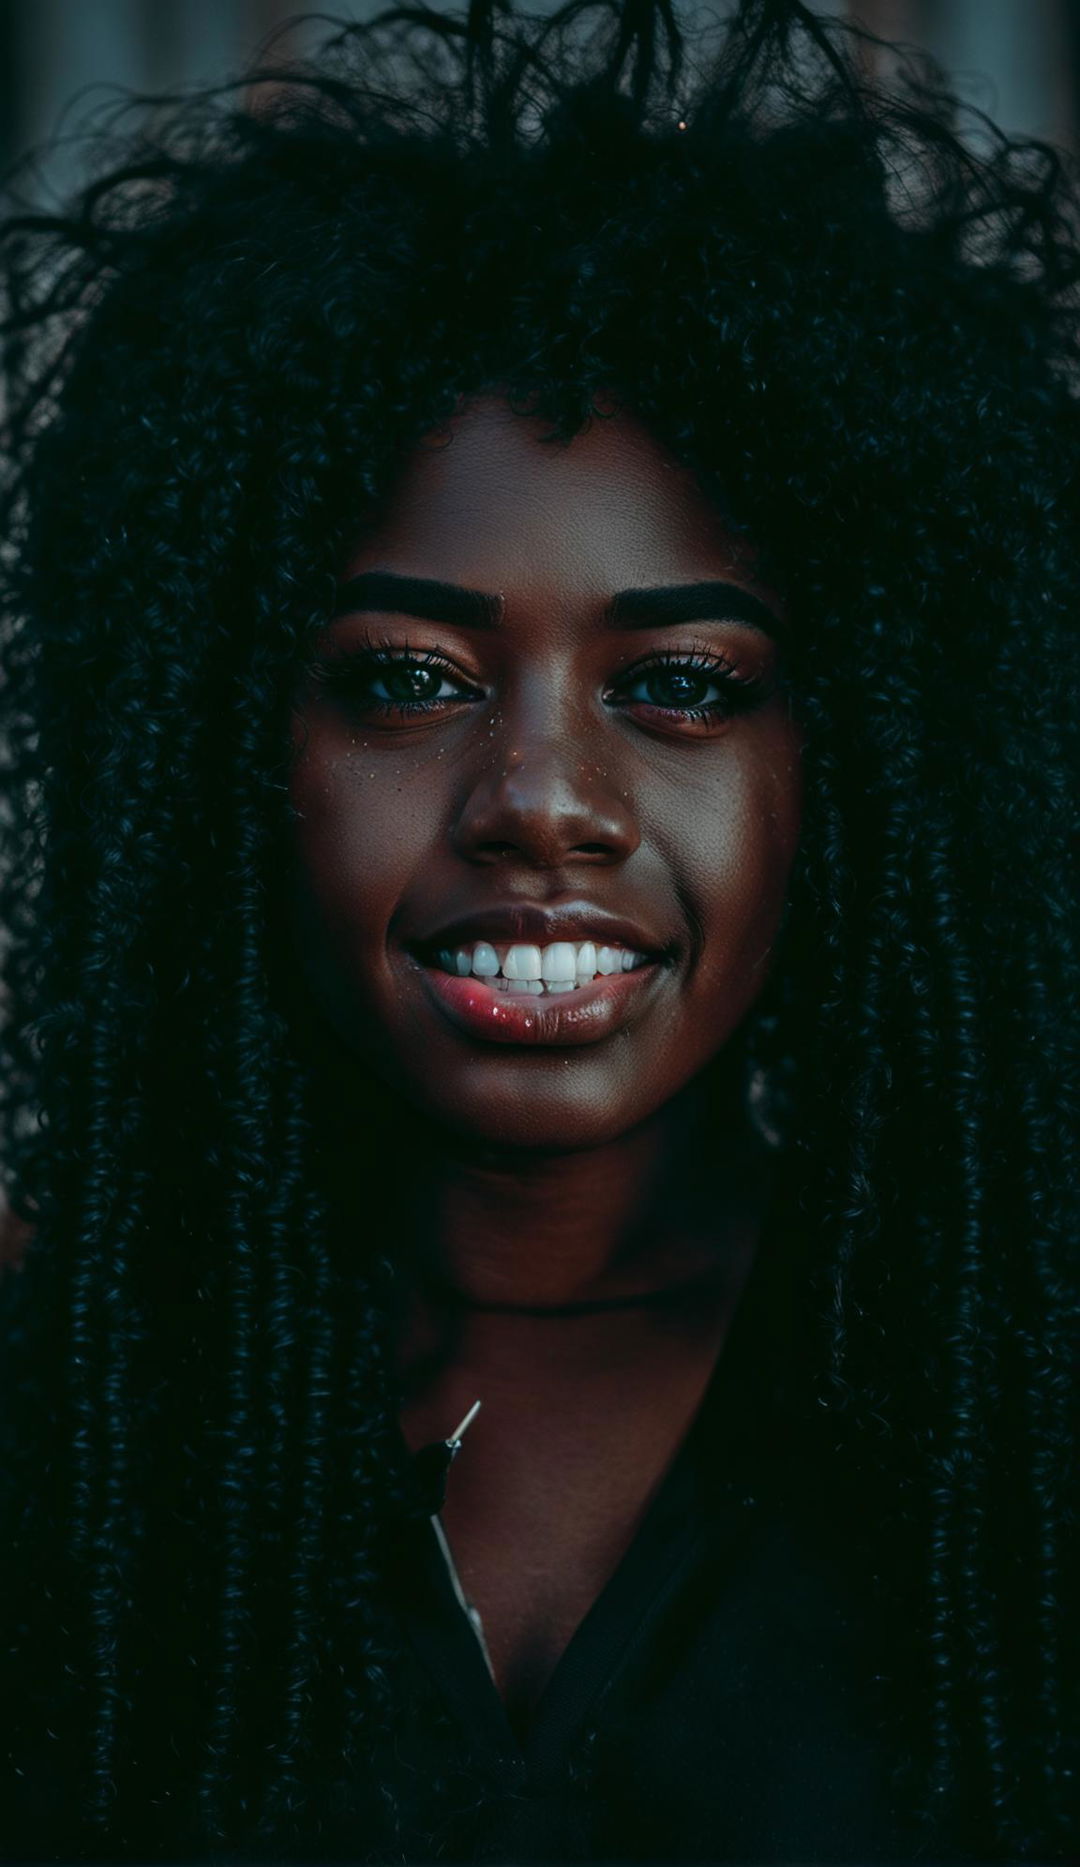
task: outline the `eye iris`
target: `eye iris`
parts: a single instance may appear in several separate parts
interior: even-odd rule
[[[404,663],[384,669],[381,676],[390,699],[398,701],[424,700],[432,698],[437,693],[441,678],[438,671],[418,664]]]
[[[691,669],[664,669],[651,671],[646,678],[653,703],[663,707],[695,706],[701,704],[709,685],[709,679],[705,674]]]

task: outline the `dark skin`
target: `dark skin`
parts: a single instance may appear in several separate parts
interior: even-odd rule
[[[413,1288],[398,1347],[402,1432],[412,1447],[448,1435],[477,1396],[484,1402],[454,1469],[442,1518],[465,1589],[481,1613],[498,1687],[514,1721],[523,1722],[575,1628],[618,1563],[702,1400],[750,1267],[768,1199],[769,1165],[745,1124],[740,1086],[725,1070],[725,1045],[762,991],[780,925],[800,824],[800,735],[782,679],[783,603],[756,577],[753,554],[685,470],[626,409],[592,423],[568,445],[543,442],[544,425],[490,393],[471,398],[408,459],[379,521],[343,565],[342,586],[370,571],[439,581],[496,598],[492,626],[420,616],[414,592],[396,608],[382,584],[375,609],[354,584],[319,648],[328,668],[343,654],[368,654],[343,680],[305,677],[294,699],[292,932],[332,1098],[372,1120],[356,1084],[375,1078],[387,1141],[407,1163],[408,1192],[395,1214]],[[573,902],[624,916],[650,935],[663,960],[615,1030],[578,1045],[490,1043],[457,1027],[426,992],[412,945],[432,928],[493,904]],[[618,592],[718,584],[672,624],[645,601],[632,628],[604,614]],[[694,1283],[687,1300],[557,1316],[520,1313],[665,1290]],[[365,631],[381,654],[412,657],[406,678],[371,660]],[[426,711],[378,710],[407,694],[429,703]]]

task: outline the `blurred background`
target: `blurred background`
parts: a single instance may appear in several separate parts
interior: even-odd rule
[[[377,10],[377,0],[337,0],[305,23],[301,9],[282,0],[0,0],[0,165],[6,173],[15,159],[74,126],[113,86],[154,91],[239,74],[272,34],[280,51],[303,50],[336,20],[362,19]],[[845,14],[885,38],[915,44],[932,53],[955,78],[964,96],[988,112],[1008,131],[1039,135],[1075,151],[1080,145],[1080,0],[820,0],[815,9],[824,14]],[[40,198],[65,189],[77,171],[77,155],[59,147],[38,168],[30,192]],[[521,0],[527,10],[549,11],[547,0]],[[697,0],[675,0],[681,15],[691,14]],[[722,14],[725,0],[714,0],[708,11]]]

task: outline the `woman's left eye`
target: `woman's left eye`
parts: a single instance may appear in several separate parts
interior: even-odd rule
[[[726,658],[719,656],[666,656],[629,671],[618,691],[620,698],[659,712],[680,714],[696,720],[709,720],[727,716],[754,703],[761,685],[759,678],[740,675]]]

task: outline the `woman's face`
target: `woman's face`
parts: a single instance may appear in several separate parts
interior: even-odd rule
[[[339,611],[320,644],[321,677],[305,673],[294,708],[295,871],[290,897],[298,959],[315,1005],[349,1054],[415,1107],[458,1134],[496,1145],[575,1150],[613,1140],[654,1114],[714,1058],[761,992],[782,913],[800,822],[800,738],[780,682],[781,603],[755,580],[750,556],[680,464],[627,412],[595,422],[568,445],[542,442],[543,424],[489,395],[475,398],[408,460],[383,517],[345,563]]]

